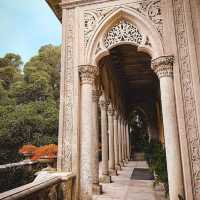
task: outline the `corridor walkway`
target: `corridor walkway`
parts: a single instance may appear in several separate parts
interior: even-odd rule
[[[148,180],[149,181],[139,180],[131,180],[130,178],[134,168],[148,168],[146,162],[142,161],[130,161],[122,170],[118,172],[119,176],[113,176],[112,179],[113,183],[109,184],[103,184],[103,195],[97,195],[93,196],[93,200],[165,200],[163,191],[159,190],[155,190],[153,187],[153,182]]]

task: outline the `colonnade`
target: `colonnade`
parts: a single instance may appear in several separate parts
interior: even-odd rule
[[[130,158],[128,126],[125,116],[123,116],[121,111],[116,108],[112,103],[111,99],[108,98],[103,91],[99,91],[95,84],[95,80],[98,75],[98,69],[96,66],[88,65],[81,65],[79,69],[81,81],[81,98],[80,141],[80,185],[81,199],[90,199],[93,193],[101,193],[101,188],[99,184],[99,178],[101,176],[101,181],[109,183],[111,180],[111,175],[117,175],[117,170],[119,170],[127,163]],[[178,131],[177,127],[176,110],[173,81],[173,64],[174,60],[173,56],[163,56],[152,61],[152,68],[155,72],[160,80],[161,100],[162,107],[165,138],[165,143],[167,155],[167,162],[169,185],[169,189],[170,199],[174,200],[177,199],[178,195],[183,195],[183,185],[182,170],[180,152]],[[102,166],[102,173],[99,177],[99,157],[98,151],[99,147],[98,135],[99,131],[98,116],[98,106],[100,106],[101,122]]]
[[[80,136],[80,190],[82,199],[88,199],[94,194],[100,194],[102,189],[99,183],[100,181],[106,183],[111,183],[111,176],[117,175],[117,170],[121,170],[122,166],[126,164],[130,158],[129,140],[128,127],[128,123],[124,116],[120,114],[121,112],[114,107],[111,100],[106,97],[104,92],[99,90],[94,83],[98,75],[98,69],[96,66],[86,65],[81,65],[79,69],[81,81],[81,107]],[[102,173],[103,174],[99,174],[99,132],[101,132]],[[100,108],[101,122],[101,127],[99,126],[98,115],[98,108]]]

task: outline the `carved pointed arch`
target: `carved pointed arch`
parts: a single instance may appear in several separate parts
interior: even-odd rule
[[[96,65],[101,58],[109,54],[109,50],[115,46],[122,44],[131,44],[138,47],[138,51],[142,51],[148,53],[152,58],[156,58],[164,55],[163,43],[161,36],[157,30],[153,25],[151,20],[148,19],[136,10],[125,6],[121,6],[109,13],[96,29],[96,30],[88,42],[86,50],[86,62]],[[105,41],[107,36],[111,37],[112,34],[116,34],[115,36],[116,41],[114,42],[109,41]],[[125,27],[126,30],[119,30],[115,33],[111,31],[118,28],[120,29],[120,25]],[[122,35],[123,31],[125,34],[134,35],[127,39],[128,35]],[[119,40],[120,37],[126,37],[126,39]],[[121,34],[121,36],[117,35],[117,34]]]

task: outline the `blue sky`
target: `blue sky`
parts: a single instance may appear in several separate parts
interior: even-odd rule
[[[16,53],[21,55],[23,62],[28,61],[32,56],[36,54],[38,50],[42,45],[49,44],[60,45],[61,41],[61,25],[60,23],[50,8],[44,0],[14,0],[10,1],[6,0],[0,0],[0,57],[3,57],[6,53],[11,52]]]

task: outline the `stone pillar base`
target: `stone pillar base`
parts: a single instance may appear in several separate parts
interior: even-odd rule
[[[123,161],[121,162],[120,163],[121,168],[122,167],[126,166],[125,165]]]
[[[102,185],[98,184],[93,184],[92,187],[92,193],[96,195],[101,195],[102,193]]]
[[[111,176],[107,175],[102,175],[100,178],[100,182],[103,183],[111,183]]]
[[[122,170],[120,164],[118,164],[115,166],[116,170]]]
[[[129,161],[127,157],[125,160],[126,165],[127,164],[128,164]]]
[[[115,169],[109,169],[109,175],[112,176],[117,176],[118,174],[117,175],[117,170]]]

